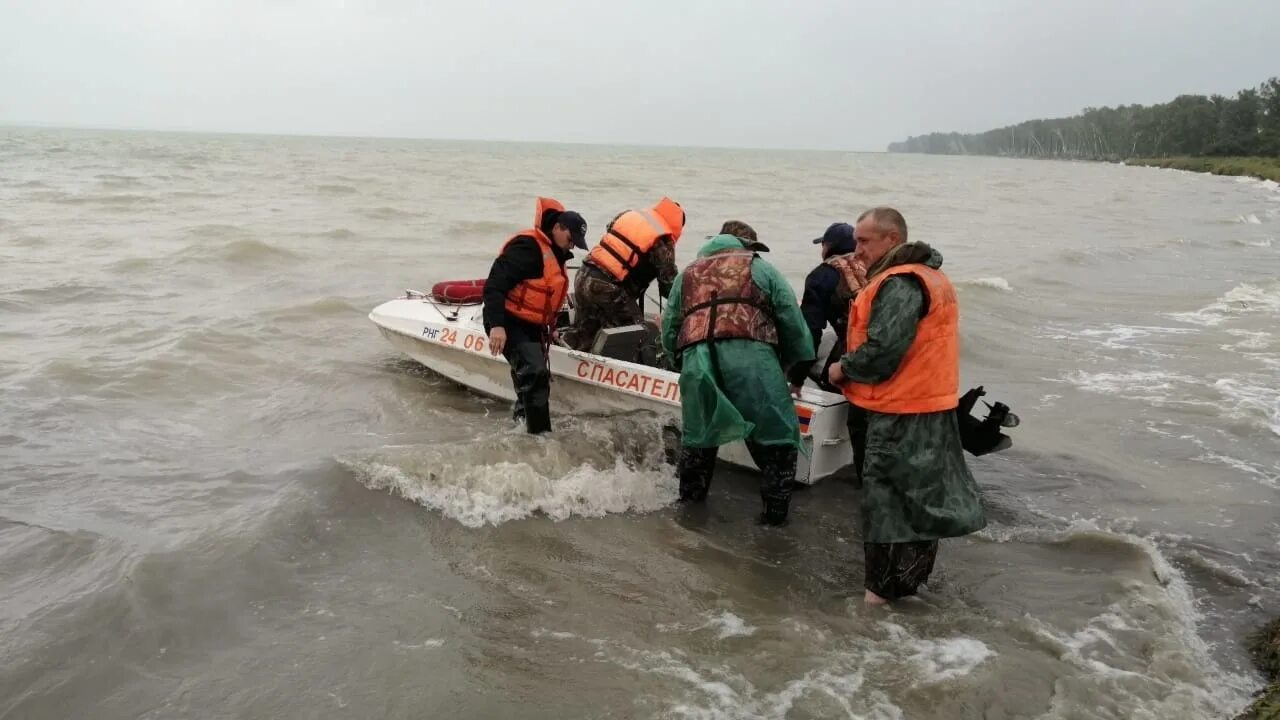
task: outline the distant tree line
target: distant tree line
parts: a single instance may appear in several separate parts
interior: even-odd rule
[[[1280,156],[1280,77],[1273,77],[1254,89],[1241,90],[1235,97],[1192,95],[1182,95],[1169,102],[1150,106],[1135,105],[1085,109],[1081,114],[1066,118],[1034,120],[977,134],[933,133],[890,144],[889,152],[1107,160],[1185,156]]]

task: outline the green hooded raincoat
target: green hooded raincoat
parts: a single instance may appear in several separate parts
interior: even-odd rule
[[[779,339],[778,347],[748,339],[729,339],[689,346],[679,357],[674,350],[683,320],[682,301],[683,272],[675,279],[663,320],[662,345],[669,357],[676,357],[682,401],[682,443],[687,447],[710,448],[745,439],[764,445],[792,444],[803,450],[795,407],[784,372],[791,364],[814,361],[813,343],[791,286],[771,264],[759,257],[754,258],[751,271],[753,281],[771,301]],[[699,250],[699,258],[726,250],[742,250],[742,241],[731,235],[717,235]]]

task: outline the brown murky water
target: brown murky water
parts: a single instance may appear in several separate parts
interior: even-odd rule
[[[1115,166],[934,157],[15,130],[0,130],[0,678],[0,718],[340,717],[699,718],[1223,718],[1259,683],[1238,645],[1242,633],[1278,607],[1280,468],[1280,192],[1271,184]],[[503,405],[477,397],[395,355],[364,316],[380,300],[443,278],[481,277],[501,240],[528,222],[534,194],[549,194],[584,212],[596,234],[617,211],[672,195],[690,212],[682,262],[728,217],[751,221],[797,286],[817,259],[809,237],[877,202],[904,209],[914,237],[937,245],[962,292],[965,384],[981,383],[1023,416],[1012,452],[971,462],[984,489],[992,527],[977,536],[945,543],[928,593],[889,612],[862,608],[857,490],[839,476],[797,495],[792,525],[776,532],[754,526],[754,478],[722,470],[705,513],[682,512],[648,418],[557,418],[554,438],[530,439],[513,429]]]

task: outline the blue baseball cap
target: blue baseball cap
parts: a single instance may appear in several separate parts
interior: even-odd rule
[[[838,222],[830,225],[822,236],[813,240],[813,244],[830,244],[835,245],[843,242],[854,243],[854,227],[848,223]]]

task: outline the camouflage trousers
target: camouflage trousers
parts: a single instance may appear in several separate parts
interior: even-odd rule
[[[889,601],[915,595],[920,585],[926,582],[933,569],[939,545],[938,540],[894,543],[864,542],[864,588]],[[857,485],[861,487],[866,453],[868,416],[866,411],[851,405],[849,409],[848,426],[852,446]]]
[[[938,540],[895,543],[878,543],[864,542],[865,588],[888,601],[917,594],[920,585],[926,582],[933,569],[939,545]]]
[[[574,288],[575,318],[573,326],[561,333],[565,340],[572,348],[582,351],[590,351],[599,330],[643,323],[643,315],[638,297],[633,297],[615,282],[589,266],[584,266],[576,275]]]

